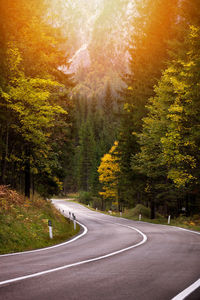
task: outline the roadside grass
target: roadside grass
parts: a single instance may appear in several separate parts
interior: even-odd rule
[[[19,196],[20,202],[12,204],[11,199],[3,198],[0,192],[0,254],[10,253],[36,249],[46,247],[63,242],[70,238],[79,232],[80,228],[77,223],[77,229],[74,231],[73,223],[60,214],[50,202],[37,197],[31,200],[24,199],[22,196]],[[48,220],[52,220],[53,235],[53,239],[49,239],[49,233]]]
[[[79,197],[79,193],[70,193],[68,194],[67,195],[68,198],[78,199]],[[65,196],[65,198],[66,198],[66,197]]]
[[[51,198],[53,199],[60,200],[58,199],[64,200],[69,198],[72,199],[78,199],[79,198],[79,194],[77,193],[70,193],[66,195],[55,195]]]
[[[72,201],[76,202],[86,207],[91,210],[96,211],[117,217],[121,217],[132,220],[137,221],[139,221],[139,213],[141,213],[141,221],[149,223],[157,224],[172,226],[180,227],[183,228],[198,231],[200,231],[200,215],[195,215],[191,217],[187,217],[182,215],[176,218],[171,217],[170,224],[168,225],[168,217],[161,216],[160,214],[157,214],[155,219],[150,219],[150,209],[148,212],[148,208],[144,207],[145,206],[138,205],[134,208],[130,209],[125,209],[121,216],[119,212],[112,211],[112,213],[109,213],[109,211],[105,211],[97,210],[90,205],[90,206],[87,205],[80,202],[76,193],[76,197],[73,197],[73,195],[67,195],[67,198],[71,198],[71,202]]]
[[[168,224],[168,218],[161,216],[154,218],[156,219],[152,219],[145,217],[141,216],[141,221],[156,224],[162,224],[162,225],[174,226],[183,228],[198,231],[200,231],[200,215],[197,220],[193,217],[189,217],[181,216],[177,218],[171,218],[170,223],[169,225]],[[122,215],[123,218],[131,219],[132,220],[139,221],[139,214],[137,217],[130,214],[130,210],[126,210]],[[111,214],[118,217],[121,215],[118,213],[113,213]]]

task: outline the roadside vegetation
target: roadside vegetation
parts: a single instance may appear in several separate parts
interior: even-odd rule
[[[137,204],[134,208],[129,209],[125,209],[120,215],[120,213],[115,205],[111,207],[104,210],[101,209],[101,199],[94,201],[94,199],[91,195],[87,193],[81,192],[80,194],[76,193],[68,194],[67,197],[73,201],[78,202],[90,209],[93,210],[108,214],[113,216],[126,218],[135,221],[139,221],[139,215],[141,215],[141,221],[157,224],[161,224],[166,225],[168,224],[168,215],[164,216],[158,213],[156,213],[155,219],[151,219],[151,212],[150,208],[145,206],[141,204]],[[170,225],[184,228],[192,230],[200,231],[200,218],[199,214],[188,217],[181,213],[178,217],[171,215],[170,221]],[[96,206],[93,204],[97,204]]]
[[[155,219],[151,219],[150,216],[150,208],[148,208],[140,204],[138,204],[135,208],[126,210],[122,213],[122,217],[138,221],[139,219],[139,214],[141,214],[141,221],[157,224],[161,224],[166,225],[168,224],[168,216],[163,216],[157,213]],[[193,230],[200,231],[200,219],[199,215],[195,215],[192,217],[186,217],[185,215],[181,215],[178,217],[172,216],[170,220],[170,225],[189,229]],[[119,215],[121,214],[113,212],[112,215],[120,216]]]
[[[54,233],[54,243],[71,235],[71,228],[66,234],[65,220],[52,209],[50,203],[31,196],[38,195],[44,199],[79,191],[80,202],[98,210],[121,214],[125,217],[138,219],[138,205],[143,205],[142,219],[166,224],[168,216],[171,215],[171,224],[197,229],[199,225],[200,213],[200,16],[200,1],[194,0],[101,0],[90,1],[90,9],[85,10],[84,1],[72,0],[0,0],[0,182],[0,186],[8,186],[23,194],[21,201],[14,193],[10,205],[6,195],[0,201],[0,242],[4,251],[14,251],[36,247],[42,247],[49,244],[47,219],[52,218]]]
[[[10,189],[6,186],[0,186],[0,254],[16,252],[46,247],[63,242],[79,232],[80,227],[78,225],[76,231],[74,231],[73,224],[56,210],[50,202],[36,196],[33,199],[29,200],[25,198],[15,191]],[[53,239],[49,239],[49,233],[48,220],[52,220],[53,234]]]

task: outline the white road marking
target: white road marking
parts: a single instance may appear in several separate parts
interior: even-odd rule
[[[87,227],[77,221],[77,223],[81,226],[82,226],[84,231],[80,234],[68,241],[48,247],[39,249],[26,251],[13,253],[5,254],[0,255],[0,257],[12,256],[17,255],[27,254],[32,253],[44,251],[63,246],[73,242],[85,235],[88,231]]]
[[[141,234],[143,238],[141,242],[137,244],[122,249],[105,255],[90,259],[70,264],[40,272],[15,278],[3,281],[0,282],[0,285],[3,285],[27,279],[32,278],[62,270],[72,267],[84,264],[91,262],[97,261],[116,255],[129,250],[137,247],[143,244],[147,241],[147,236],[139,230],[137,228],[130,226],[113,222],[106,220],[106,222],[108,222],[125,227],[129,228],[136,231],[140,234]],[[87,227],[82,224],[78,222],[77,223],[84,228],[84,232],[80,235],[69,241],[61,244],[50,247],[30,251],[0,255],[1,256],[5,256],[21,254],[34,252],[46,250],[64,245],[65,245],[74,241],[82,236],[88,232]],[[185,299],[185,298],[199,287],[200,287],[200,279],[186,289],[171,300],[181,300]],[[179,227],[171,226],[172,227],[176,228],[197,234],[200,234],[199,232],[193,231]],[[93,217],[96,219],[103,221],[103,220]],[[119,219],[123,219],[125,218],[121,218]]]
[[[200,235],[200,232],[195,231],[184,228],[173,226],[170,227],[181,229],[179,230],[181,230],[185,231],[196,234]]]
[[[182,300],[186,298],[188,296],[198,288],[200,287],[200,279],[199,279],[183,291],[173,298],[171,299],[174,300]]]
[[[74,263],[51,269],[44,271],[31,274],[3,281],[0,282],[0,285],[4,285],[6,284],[15,282],[27,279],[36,277],[47,274],[62,270],[72,267],[85,264],[91,262],[99,261],[100,260],[119,254],[129,250],[137,247],[143,244],[147,241],[147,236],[139,230],[131,226],[128,226],[117,223],[114,224],[129,228],[136,231],[140,234],[141,234],[143,238],[141,242],[138,243],[128,247],[109,253],[105,255],[90,259],[81,261]],[[79,223],[80,225],[85,227],[83,224]]]

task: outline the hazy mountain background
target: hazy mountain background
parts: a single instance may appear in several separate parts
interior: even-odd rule
[[[126,71],[128,54],[126,49],[131,28],[130,20],[134,10],[133,0],[68,0],[52,0],[51,10],[52,16],[52,21],[55,26],[61,26],[64,34],[66,36],[67,52],[71,54],[69,60],[71,63],[70,69],[65,71],[75,73],[75,79],[77,83],[74,92],[79,94],[88,98],[94,97],[95,95],[100,97],[104,94],[106,83],[110,82],[113,93],[123,85],[119,75]]]

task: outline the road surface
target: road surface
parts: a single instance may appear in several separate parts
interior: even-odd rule
[[[176,300],[184,299],[180,293],[189,287],[189,296],[185,299],[192,300],[200,299],[199,279],[200,275],[200,235],[195,233],[168,226],[157,225],[117,218],[92,211],[76,203],[62,200],[55,200],[54,204],[66,215],[73,212],[80,223],[84,225],[80,238],[63,245],[41,251],[22,253],[21,254],[0,256],[0,299],[5,300],[29,299],[44,300],[64,299],[71,300],[121,300],[125,299],[142,300],[169,300],[177,296]],[[193,294],[190,288],[197,281]]]

